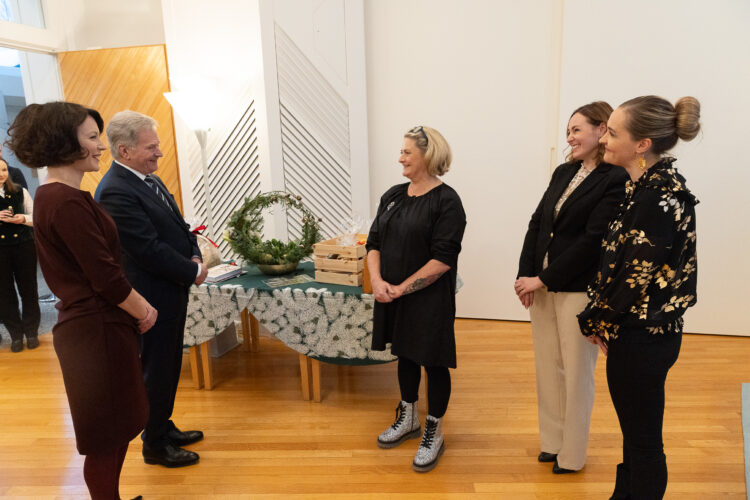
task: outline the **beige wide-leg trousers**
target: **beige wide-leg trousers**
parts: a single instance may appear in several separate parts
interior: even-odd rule
[[[572,470],[581,470],[586,461],[590,422],[594,399],[594,373],[597,357],[597,346],[588,342],[581,333],[576,316],[585,308],[588,300],[585,292],[551,292],[544,289],[535,291],[534,302],[530,309],[535,358],[541,451],[557,454],[558,466]]]

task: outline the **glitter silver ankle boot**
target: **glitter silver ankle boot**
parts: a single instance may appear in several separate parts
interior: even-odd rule
[[[408,403],[402,400],[396,408],[396,418],[393,424],[380,434],[377,441],[379,447],[387,449],[392,448],[397,446],[406,440],[419,437],[421,430],[418,416],[417,403]]]
[[[424,434],[413,463],[414,470],[418,472],[427,472],[433,469],[437,465],[439,458],[444,453],[445,445],[442,433],[442,418],[438,418],[428,415],[426,421]]]

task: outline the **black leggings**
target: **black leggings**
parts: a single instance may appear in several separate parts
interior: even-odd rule
[[[84,477],[91,496],[92,500],[119,500],[119,483],[121,471],[128,448],[128,442],[120,447],[100,453],[86,455],[84,462]]]
[[[446,412],[451,393],[451,382],[449,368],[442,366],[425,367],[428,381],[428,414],[436,418],[442,418]],[[417,402],[421,373],[421,366],[407,358],[398,357],[398,377],[402,400],[408,403]]]
[[[645,330],[622,332],[622,335],[610,343],[606,367],[609,390],[619,421],[623,436],[623,462],[618,465],[615,489],[611,499],[659,500],[663,497],[667,486],[668,474],[662,439],[663,418],[665,403],[665,381],[669,370],[678,358],[681,342],[681,334],[670,333],[653,335]]]

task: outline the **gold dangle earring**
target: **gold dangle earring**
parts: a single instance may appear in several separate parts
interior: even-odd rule
[[[641,170],[644,171],[646,170],[646,161],[644,155],[641,155],[638,159],[638,165]]]

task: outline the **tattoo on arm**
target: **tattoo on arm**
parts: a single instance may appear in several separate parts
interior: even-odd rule
[[[439,273],[431,275],[425,277],[416,279],[408,285],[404,291],[404,295],[412,293],[427,287],[436,281],[443,273]]]

